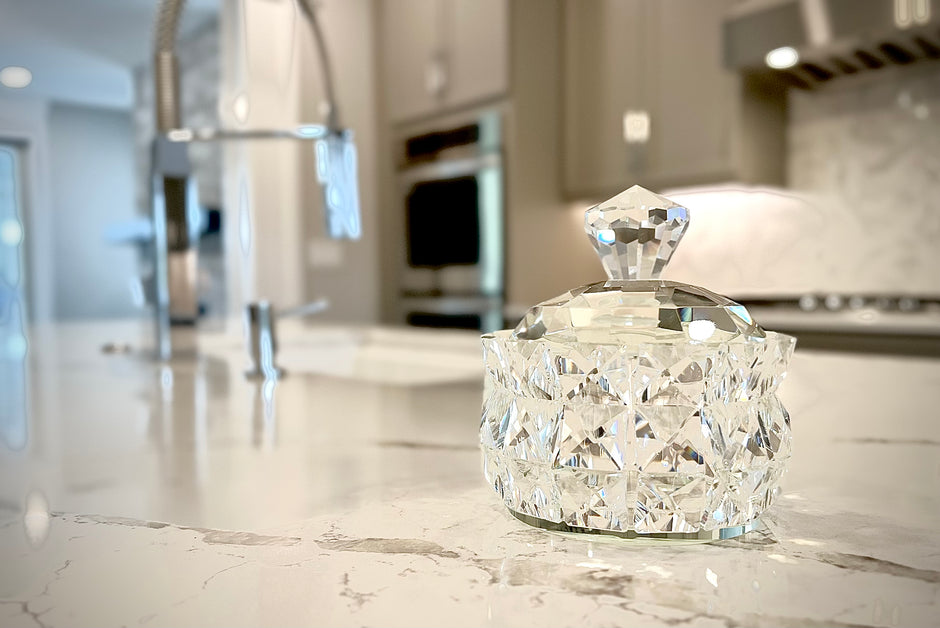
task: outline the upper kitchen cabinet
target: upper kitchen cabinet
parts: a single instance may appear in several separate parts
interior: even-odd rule
[[[508,91],[508,0],[383,0],[380,13],[385,100],[389,119],[394,122],[416,119],[498,96]]]
[[[564,183],[568,197],[593,197],[615,193],[636,182],[653,188],[723,181],[778,183],[783,179],[784,101],[781,91],[767,88],[758,78],[740,76],[723,67],[722,27],[725,11],[735,0],[566,0],[564,27]]]
[[[387,0],[379,4],[381,11],[380,31],[382,36],[382,55],[384,80],[385,102],[390,119],[395,120],[424,115],[435,110],[443,88],[443,79],[440,55],[442,40],[439,0]]]

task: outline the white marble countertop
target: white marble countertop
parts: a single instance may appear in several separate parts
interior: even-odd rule
[[[271,387],[244,380],[240,341],[235,337],[205,335],[202,358],[160,366],[133,354],[104,355],[98,350],[104,341],[138,341],[135,328],[113,323],[38,329],[31,338],[26,421],[17,423],[16,400],[25,394],[13,377],[0,383],[0,410],[6,443],[0,458],[0,626],[260,625],[503,626],[592,625],[695,626],[906,626],[940,625],[940,361],[797,352],[780,394],[793,416],[794,451],[782,498],[766,516],[763,529],[733,540],[701,544],[656,543],[561,534],[530,528],[509,516],[482,478],[476,439],[481,394],[481,369],[476,338],[458,333],[375,330],[297,329],[282,332],[282,361],[291,376]]]

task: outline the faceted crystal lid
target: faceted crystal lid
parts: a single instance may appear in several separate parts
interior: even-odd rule
[[[740,337],[763,338],[765,333],[753,320],[745,307],[706,289],[677,282],[653,280],[599,282],[583,286],[531,308],[513,332],[514,338],[532,340],[543,338],[564,343],[628,344],[632,342],[673,342],[687,340],[703,342],[726,342]]]
[[[585,211],[585,230],[599,256],[609,278],[617,280],[630,279],[657,279],[668,262],[682,237],[689,222],[688,210],[666,198],[655,194],[635,184],[634,186],[612,198]]]
[[[518,339],[534,340],[542,338],[568,343],[628,344],[632,342],[725,342],[740,338],[765,338],[764,331],[753,321],[745,306],[700,287],[657,279],[678,245],[689,221],[687,209],[639,186],[634,186],[609,200],[585,211],[585,229],[611,280],[583,286],[533,307],[514,330],[513,336]]]

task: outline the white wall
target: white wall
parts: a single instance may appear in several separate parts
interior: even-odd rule
[[[134,137],[131,115],[127,112],[66,105],[52,105],[49,110],[48,130],[52,187],[52,219],[54,239],[55,313],[58,319],[109,318],[140,315],[140,311],[133,305],[129,288],[131,280],[137,276],[136,252],[129,247],[116,247],[105,242],[104,234],[107,224],[130,219],[135,216],[134,174]]]
[[[23,149],[25,184],[25,245],[29,318],[35,322],[66,318],[138,316],[140,312],[132,304],[128,283],[137,273],[136,253],[131,249],[115,247],[106,243],[103,236],[107,224],[134,217],[134,146],[130,114],[122,111],[50,103],[25,93],[0,97],[0,138],[17,142]]]

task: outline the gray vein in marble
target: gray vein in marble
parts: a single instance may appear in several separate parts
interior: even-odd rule
[[[524,562],[506,559],[492,559],[474,558],[470,562],[489,576],[489,584],[494,585],[500,584],[510,586],[545,586],[553,583],[558,584],[553,579],[559,566],[545,563],[539,563],[530,561]]]
[[[124,517],[111,517],[95,515],[70,515],[69,513],[57,512],[51,512],[50,515],[63,520],[69,519],[75,523],[80,524],[89,524],[116,525],[130,527],[141,527],[153,529],[160,529],[172,526],[170,523],[142,520]]]
[[[298,537],[293,537],[261,535],[249,532],[238,532],[200,528],[189,528],[185,527],[180,529],[199,532],[204,534],[203,541],[209,544],[214,544],[248,546],[291,546],[299,544],[302,540]]]
[[[526,526],[525,528],[512,529],[504,534],[503,538],[509,539],[525,543],[540,543],[544,542],[546,538],[546,534],[544,530]],[[509,513],[502,513],[507,516]]]
[[[815,554],[804,551],[794,550],[792,548],[788,551],[780,550],[781,554],[789,558],[814,561],[841,569],[857,572],[874,573],[919,580],[932,584],[940,584],[940,572],[927,569],[921,569],[898,563],[868,556],[835,552]],[[764,546],[759,543],[748,543],[736,539],[718,542],[743,549],[764,550]]]
[[[378,441],[377,446],[384,448],[401,448],[427,450],[471,451],[476,452],[480,450],[477,445],[450,444],[444,443],[426,443],[406,441]]]
[[[258,546],[292,546],[301,543],[300,537],[265,535],[242,531],[232,531],[198,527],[179,526],[163,522],[150,521],[121,517],[112,517],[92,515],[67,515],[63,513],[52,513],[53,516],[63,519],[69,518],[77,524],[89,523],[154,529],[173,528],[180,530],[196,532],[203,535],[202,541],[208,544],[219,545]]]
[[[43,610],[39,611],[31,609],[31,604],[38,599],[49,596],[49,588],[56,582],[62,578],[62,574],[71,564],[72,560],[66,560],[63,565],[53,571],[53,578],[46,583],[40,593],[30,600],[1,600],[0,604],[9,605],[19,605],[21,613],[29,617],[41,628],[47,628],[47,624],[42,621],[41,617],[53,610],[56,606],[52,605]]]
[[[51,609],[47,609],[38,613],[30,610],[28,601],[10,600],[0,600],[0,605],[15,605],[20,607],[20,612],[32,619],[35,624],[41,628],[48,628],[46,624],[39,618]]]
[[[202,584],[202,590],[206,589],[211,581],[223,573],[224,573],[243,566],[249,564],[250,561],[246,561],[230,566],[219,571],[211,575],[204,580]]]
[[[819,621],[803,617],[771,616],[764,614],[757,615],[749,614],[736,618],[725,615],[718,615],[710,613],[695,613],[683,618],[671,618],[651,613],[642,612],[635,607],[625,603],[616,606],[622,610],[628,611],[663,623],[670,626],[700,626],[704,620],[713,620],[721,622],[727,628],[748,628],[756,626],[770,626],[782,628],[877,628],[870,624],[847,623],[835,621]]]
[[[940,583],[940,572],[932,570],[920,569],[890,561],[862,555],[843,553],[821,553],[815,559],[838,568],[861,572],[879,573],[899,577],[919,580],[933,584]]]
[[[244,561],[239,563],[220,569],[203,580],[200,591],[204,592],[212,581],[223,573],[248,565],[251,561]],[[169,605],[167,608],[173,608],[181,606],[199,597],[199,593],[195,593],[177,601]],[[160,612],[152,612],[143,616],[138,619],[138,624],[147,624],[158,616]]]
[[[633,588],[634,576],[629,574],[621,574],[608,570],[594,569],[582,574],[567,578],[563,582],[562,586],[569,591],[582,595],[596,596],[605,595],[627,599],[634,598]]]
[[[940,441],[925,439],[899,439],[877,438],[868,438],[860,437],[858,438],[843,438],[835,439],[835,442],[844,443],[864,444],[895,445],[910,445],[933,446],[940,446]]]
[[[350,580],[348,572],[344,572],[342,578],[343,590],[339,593],[340,597],[344,597],[350,600],[354,609],[359,609],[369,600],[376,597],[377,593],[363,593],[355,590],[349,585]]]
[[[380,538],[374,537],[358,539],[347,538],[340,535],[328,534],[314,541],[319,547],[330,550],[387,554],[409,554],[427,556],[437,556],[445,558],[459,558],[459,553],[443,549],[439,544],[419,539],[395,538]]]

